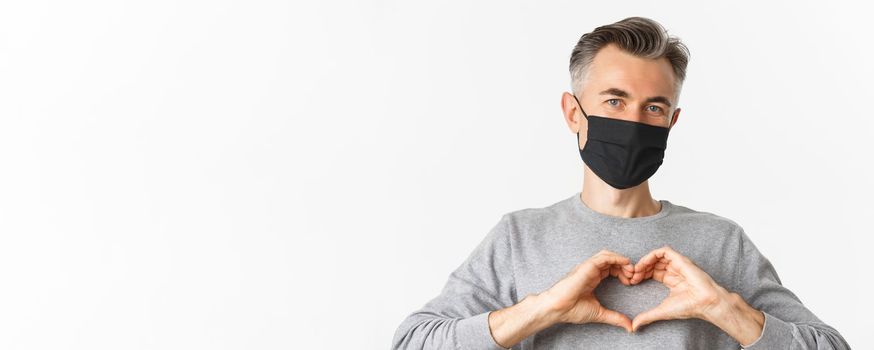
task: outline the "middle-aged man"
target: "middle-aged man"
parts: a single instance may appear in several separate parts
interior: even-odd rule
[[[524,209],[505,214],[449,279],[439,295],[402,321],[393,338],[392,349],[738,349],[849,349],[842,336],[807,309],[795,294],[783,286],[771,263],[754,245],[741,226],[730,219],[652,198],[647,181],[662,163],[667,137],[679,118],[678,100],[689,56],[687,48],[655,21],[638,16],[597,28],[581,37],[571,55],[570,68],[573,94],[565,92],[561,100],[564,120],[575,136],[584,165],[583,190],[548,207]]]

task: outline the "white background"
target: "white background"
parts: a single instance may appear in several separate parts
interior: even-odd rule
[[[437,295],[448,277],[505,212],[552,204],[582,189],[582,163],[559,109],[560,94],[569,89],[568,58],[581,34],[635,14],[654,18],[688,45],[692,54],[680,105],[684,110],[671,135],[664,165],[651,180],[654,197],[737,220],[775,266],[784,284],[823,320],[838,329],[855,349],[874,348],[870,335],[872,218],[874,211],[872,149],[874,81],[871,9],[860,2],[593,2],[437,1],[302,2],[220,1],[7,1],[0,4],[0,349],[386,349],[401,319]]]

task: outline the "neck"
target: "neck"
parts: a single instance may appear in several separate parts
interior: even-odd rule
[[[584,166],[584,179],[583,188],[581,192],[581,200],[590,208],[599,213],[612,216],[630,218],[648,216],[657,214],[661,209],[661,204],[652,198],[648,185],[648,181],[645,181],[639,185],[631,188],[621,190],[612,187],[599,178],[586,166]]]

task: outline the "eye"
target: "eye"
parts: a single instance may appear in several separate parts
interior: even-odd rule
[[[647,107],[649,111],[654,112],[662,113],[662,108],[658,106],[654,105],[651,105]],[[654,110],[653,108],[654,106]]]
[[[606,102],[612,106],[618,106],[621,101],[618,99],[608,99],[608,100],[604,102]]]

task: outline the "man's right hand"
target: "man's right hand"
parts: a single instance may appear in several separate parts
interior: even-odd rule
[[[604,308],[592,293],[604,278],[611,275],[617,277],[624,285],[629,285],[634,272],[634,267],[627,258],[606,250],[602,250],[587,260],[579,264],[562,279],[544,292],[529,295],[513,306],[491,312],[488,317],[490,332],[496,344],[503,348],[508,349],[529,336],[558,323],[573,323],[578,324],[594,322],[610,324],[624,328],[630,332],[632,324],[628,317],[615,311]]]
[[[580,324],[593,322],[613,325],[624,328],[630,333],[632,329],[632,322],[626,315],[603,307],[594,295],[594,290],[607,275],[617,277],[624,285],[630,285],[630,280],[634,273],[634,267],[628,258],[607,250],[602,250],[587,260],[579,264],[562,279],[540,295],[543,296],[543,301],[556,322]]]

